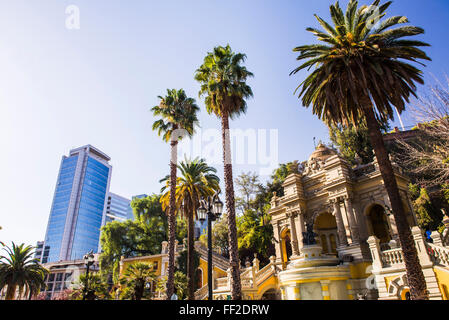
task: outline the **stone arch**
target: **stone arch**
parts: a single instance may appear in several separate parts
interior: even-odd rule
[[[373,202],[365,206],[364,210],[364,214],[367,228],[369,235],[374,235],[379,239],[381,244],[387,244],[393,237],[393,232],[390,223],[390,219],[387,213],[384,203],[378,202]]]
[[[291,254],[292,256],[291,232],[289,228],[285,227],[281,230],[280,235],[280,242],[281,254],[282,262],[284,266],[284,268],[290,259]]]
[[[314,232],[317,233],[317,242],[319,242],[323,249],[323,253],[328,254],[337,254],[337,243],[338,233],[336,219],[334,215],[329,212],[325,211],[315,215],[314,221]]]
[[[280,296],[280,292],[276,286],[277,285],[269,285],[260,293],[259,297],[261,297],[257,300],[279,300]]]

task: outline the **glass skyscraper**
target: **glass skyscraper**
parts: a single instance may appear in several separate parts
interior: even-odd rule
[[[110,159],[107,155],[90,145],[70,150],[69,156],[63,156],[61,164],[44,242],[42,259],[43,263],[56,261],[81,259],[90,249],[97,253],[99,245],[100,228],[105,222],[106,205],[109,188],[112,167],[108,163]]]
[[[106,213],[105,224],[109,222],[117,220],[118,221],[124,221],[130,218],[128,216],[129,212],[130,204],[131,200],[118,195],[111,192],[109,192]]]

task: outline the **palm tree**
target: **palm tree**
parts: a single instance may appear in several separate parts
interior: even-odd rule
[[[219,178],[215,174],[217,170],[215,168],[208,166],[204,159],[196,159],[192,160],[185,160],[178,165],[181,175],[177,180],[176,193],[176,199],[177,207],[183,209],[181,210],[183,217],[187,219],[188,225],[187,273],[188,279],[188,300],[194,300],[194,293],[195,287],[194,280],[195,276],[194,249],[194,222],[200,198],[210,196],[219,190]],[[170,195],[170,189],[161,198],[162,206],[164,210],[169,201]],[[163,187],[161,192],[165,191],[168,187]],[[168,177],[160,181],[168,181]]]
[[[14,300],[17,289],[18,289],[18,297],[27,296],[35,296],[45,284],[45,277],[48,271],[39,264],[37,259],[33,259],[34,252],[32,246],[17,245],[13,242],[11,247],[5,247],[6,255],[0,256],[0,291],[5,287],[7,287],[5,300]]]
[[[232,299],[237,300],[241,300],[240,265],[238,256],[237,239],[237,233],[235,217],[235,204],[230,143],[229,122],[229,118],[233,119],[246,111],[247,107],[246,99],[253,96],[252,90],[246,83],[247,78],[254,75],[241,65],[244,61],[247,55],[240,53],[234,53],[231,49],[229,45],[225,47],[219,46],[214,48],[213,52],[209,52],[206,56],[202,65],[196,70],[195,79],[201,83],[200,96],[205,96],[205,101],[206,109],[209,114],[213,113],[221,119],[223,148],[224,173],[226,200],[226,206],[228,215],[229,231],[230,262],[231,270],[231,291]]]
[[[153,130],[158,130],[158,135],[163,137],[166,142],[170,141],[171,150],[170,169],[170,188],[173,192],[171,193],[168,218],[169,232],[168,242],[169,252],[168,274],[167,285],[167,299],[170,299],[174,289],[174,268],[175,224],[175,198],[177,159],[177,148],[178,140],[186,135],[189,136],[193,135],[195,126],[198,124],[197,113],[199,109],[194,99],[187,96],[183,89],[178,90],[174,89],[170,90],[168,88],[166,97],[158,96],[160,104],[152,108],[153,114],[162,118],[153,123]]]
[[[156,281],[156,276],[152,264],[137,262],[127,267],[124,273],[122,278],[120,280],[120,284],[126,287],[130,291],[132,300],[141,300],[144,294],[146,284]]]
[[[412,299],[426,299],[426,284],[419,262],[410,229],[407,222],[394,173],[378,125],[394,118],[394,107],[401,113],[405,108],[405,102],[409,102],[410,95],[416,96],[416,83],[424,84],[422,72],[406,61],[417,62],[418,59],[431,60],[419,47],[429,46],[424,42],[402,38],[423,34],[424,29],[413,26],[397,26],[409,22],[405,16],[395,16],[383,19],[392,1],[380,5],[380,0],[376,0],[371,6],[358,7],[358,1],[350,0],[345,13],[340,7],[338,1],[329,7],[334,27],[315,15],[325,32],[312,28],[306,28],[315,35],[321,43],[296,47],[294,51],[300,53],[296,60],[307,60],[293,71],[292,75],[303,69],[315,67],[314,71],[297,87],[303,87],[299,94],[305,107],[312,105],[313,113],[328,123],[356,124],[360,121],[366,120],[370,141],[378,161],[379,167],[391,204],[398,231],[400,242],[403,252]]]

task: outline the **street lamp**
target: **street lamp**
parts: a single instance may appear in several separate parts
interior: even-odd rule
[[[88,282],[89,270],[90,266],[94,263],[94,255],[92,249],[91,251],[83,256],[84,264],[85,262],[86,267],[85,284],[83,292],[83,300],[87,300],[86,299],[88,292]]]
[[[207,217],[208,223],[208,299],[212,300],[213,296],[212,283],[212,221],[214,221],[220,217],[222,213],[223,209],[223,204],[219,198],[218,193],[216,193],[212,196],[208,196],[207,199],[202,198],[200,201],[200,206],[197,210],[198,218],[203,224]]]

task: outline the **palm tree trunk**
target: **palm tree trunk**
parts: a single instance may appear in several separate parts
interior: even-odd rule
[[[190,212],[188,212],[188,239],[187,264],[188,286],[188,300],[194,300],[194,279],[195,275],[194,264],[194,223],[193,214]]]
[[[228,225],[229,233],[228,231],[229,250],[231,273],[231,296],[233,300],[241,300],[242,296],[241,290],[240,271],[240,266],[238,254],[237,235],[235,212],[235,205],[233,181],[231,149],[230,141],[229,122],[228,115],[224,112],[221,119],[222,123],[223,156],[224,166],[224,171],[225,191],[226,195],[225,200],[228,217]]]
[[[15,295],[17,287],[16,285],[8,285],[7,288],[5,299],[6,300],[14,300]]]
[[[375,153],[379,165],[379,169],[384,182],[385,187],[390,200],[391,205],[398,232],[400,243],[403,253],[410,293],[413,300],[418,300],[427,299],[426,287],[426,283],[418,257],[417,252],[411,232],[410,227],[407,221],[403,205],[400,196],[395,175],[385,146],[378,122],[377,122],[371,102],[367,100],[365,105],[370,107],[363,108],[369,132],[370,141]]]
[[[145,285],[144,281],[139,281],[137,285],[136,284],[135,293],[135,300],[139,300],[138,301],[142,300],[143,295],[145,287]]]
[[[169,206],[168,227],[169,231],[168,248],[169,259],[168,266],[167,289],[167,300],[169,300],[173,294],[174,290],[174,278],[175,256],[175,237],[176,223],[175,219],[176,191],[177,165],[177,141],[172,141],[171,144],[170,176],[170,193]]]

